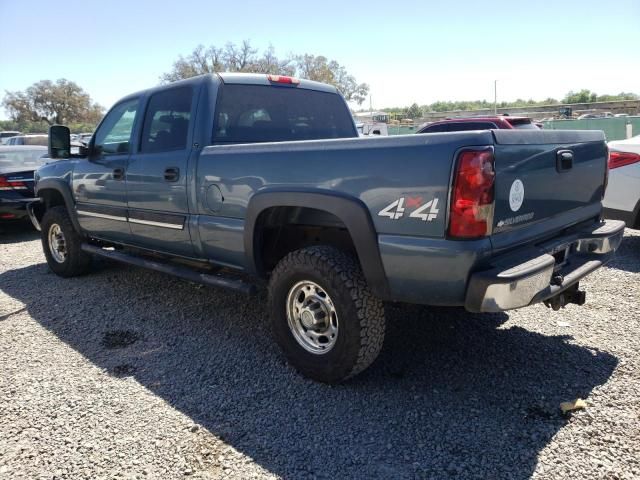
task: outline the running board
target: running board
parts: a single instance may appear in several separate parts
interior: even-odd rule
[[[216,287],[220,287],[237,291],[247,294],[254,294],[257,290],[256,286],[238,279],[198,272],[182,266],[159,262],[113,250],[107,250],[84,242],[81,247],[82,250],[93,255],[97,255],[109,259],[128,264],[165,273],[187,280],[197,283]]]

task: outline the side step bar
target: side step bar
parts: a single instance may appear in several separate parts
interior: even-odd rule
[[[113,250],[107,250],[84,242],[81,247],[83,251],[95,255],[120,262],[165,273],[175,276],[197,283],[216,287],[220,287],[237,291],[247,294],[254,294],[257,290],[256,286],[238,279],[198,272],[182,266],[159,262]]]

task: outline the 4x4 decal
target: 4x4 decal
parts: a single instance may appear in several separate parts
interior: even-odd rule
[[[397,220],[403,217],[406,208],[418,207],[408,215],[411,218],[417,218],[423,221],[428,221],[430,222],[437,218],[439,213],[437,197],[423,204],[422,201],[423,201],[422,197],[401,197],[391,203],[381,210],[379,211],[378,216],[387,217],[393,220]]]

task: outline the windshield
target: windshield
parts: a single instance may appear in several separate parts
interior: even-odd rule
[[[47,148],[37,149],[20,149],[20,150],[4,147],[0,149],[0,173],[14,172],[24,170],[35,170],[49,161],[49,158],[40,158],[47,153]]]
[[[249,143],[357,137],[351,115],[343,99],[337,94],[297,88],[253,85],[224,85],[219,96],[213,135],[214,144],[226,143]]]

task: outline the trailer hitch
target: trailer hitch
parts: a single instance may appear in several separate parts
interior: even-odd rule
[[[555,311],[559,310],[569,304],[584,305],[586,298],[586,292],[579,290],[579,282],[564,291],[544,301],[544,304]]]

